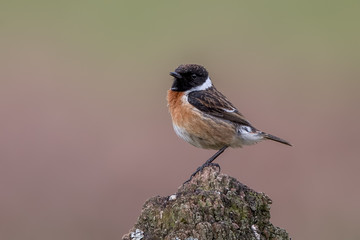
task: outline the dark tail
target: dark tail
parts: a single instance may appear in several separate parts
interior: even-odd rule
[[[275,136],[270,134],[264,133],[264,137],[267,139],[275,141],[280,143],[285,144],[289,146],[293,146],[288,142],[287,141]]]

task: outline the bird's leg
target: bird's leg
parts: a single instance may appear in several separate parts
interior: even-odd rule
[[[212,163],[214,160],[228,148],[228,146],[224,146],[203,164],[202,166],[198,167],[196,171],[192,174],[188,180],[184,182],[184,184],[189,182],[197,173],[203,171],[204,168],[210,166],[215,166],[219,168],[220,171],[220,165],[216,163]]]

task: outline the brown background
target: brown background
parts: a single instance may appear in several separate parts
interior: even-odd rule
[[[223,92],[256,127],[284,138],[294,144],[292,148],[271,142],[262,143],[252,147],[228,150],[218,159],[223,171],[258,191],[266,192],[272,199],[272,223],[286,229],[294,239],[359,239],[360,164],[359,157],[360,114],[359,110],[360,42],[358,5],[347,1],[335,2],[291,2],[286,1],[234,2],[228,4],[183,1],[178,5],[173,2],[76,2],[7,1],[0,8],[0,239],[120,239],[130,228],[135,221],[145,200],[151,196],[172,194],[194,169],[215,152],[198,149],[178,139],[173,131],[165,100],[166,92],[172,82],[168,73],[182,63],[197,63],[206,66],[216,87]]]

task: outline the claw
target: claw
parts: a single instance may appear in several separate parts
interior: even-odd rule
[[[214,166],[219,168],[219,172],[221,170],[220,165],[216,163],[213,163],[213,162],[220,154],[224,152],[227,147],[228,149],[228,146],[225,146],[222,148],[217,152],[201,166],[197,168],[197,170],[191,175],[189,179],[184,182],[183,184],[185,184],[191,181],[191,180],[198,172],[202,172],[204,168],[210,166]]]
[[[219,164],[217,163],[206,163],[202,165],[203,166],[198,167],[196,171],[191,175],[189,179],[184,182],[183,184],[185,184],[191,181],[194,176],[198,173],[203,171],[206,167],[210,167],[214,166],[218,168],[220,173],[221,169],[221,168]]]

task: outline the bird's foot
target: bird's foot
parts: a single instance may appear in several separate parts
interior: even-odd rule
[[[191,181],[194,176],[198,173],[203,171],[205,169],[203,168],[214,166],[218,168],[220,173],[221,168],[219,164],[210,162],[211,163],[206,163],[199,167],[198,166],[197,170],[190,176],[191,177],[182,184],[185,184]]]

